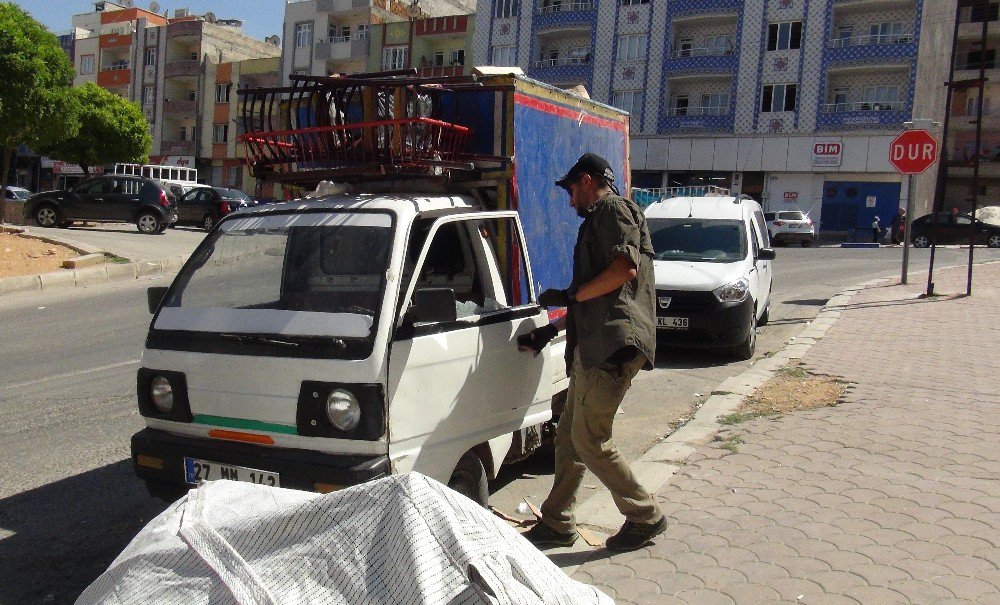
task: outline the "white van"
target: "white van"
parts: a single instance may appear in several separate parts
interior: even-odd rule
[[[655,253],[654,264],[657,301],[657,336],[660,343],[696,347],[725,348],[741,359],[750,359],[755,351],[757,327],[768,322],[772,277],[771,261],[776,256],[769,243],[761,205],[752,199],[729,196],[709,197],[681,197],[663,200],[649,205],[645,212]]]
[[[119,163],[114,166],[114,173],[144,177],[152,180],[178,199],[193,188],[198,186],[198,176],[197,169],[178,166],[147,164],[139,164]]]

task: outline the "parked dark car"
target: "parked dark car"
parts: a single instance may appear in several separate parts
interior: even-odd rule
[[[70,189],[35,194],[26,203],[25,215],[43,227],[68,227],[76,220],[92,222],[130,222],[136,225],[140,233],[151,235],[161,233],[178,219],[174,205],[164,190],[152,180],[141,177],[110,174],[98,176],[85,180]]]
[[[198,225],[202,227],[209,232],[222,217],[240,208],[258,205],[250,196],[240,190],[218,187],[210,187],[206,186],[192,189],[183,195],[178,202],[178,224]]]
[[[933,221],[937,220],[937,244],[969,244],[971,234],[975,233],[975,243],[984,244],[991,248],[1000,248],[1000,226],[973,219],[969,214],[953,214],[949,212],[940,212],[922,216],[913,220],[910,237],[910,241],[914,247],[923,248],[930,246],[932,241]]]

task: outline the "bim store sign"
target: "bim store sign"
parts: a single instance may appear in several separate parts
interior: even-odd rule
[[[841,141],[816,141],[813,146],[812,157],[812,167],[839,167],[842,161],[843,147]]]

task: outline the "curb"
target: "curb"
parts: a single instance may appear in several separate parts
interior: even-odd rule
[[[630,465],[640,484],[655,496],[695,451],[697,447],[712,442],[723,426],[718,423],[719,417],[735,412],[744,400],[791,361],[802,358],[814,344],[824,337],[828,331],[841,317],[841,308],[849,303],[858,292],[869,287],[896,282],[890,278],[880,278],[852,286],[831,297],[814,319],[779,351],[770,357],[759,359],[747,370],[722,382],[696,412],[693,419],[653,446]],[[621,516],[608,491],[600,491],[578,505],[575,514],[583,526],[602,533],[615,533],[621,521]],[[566,572],[570,574],[585,561],[581,561]]]
[[[135,280],[146,277],[166,275],[178,271],[190,255],[180,255],[157,260],[139,261],[124,263],[107,262],[101,265],[93,266],[77,269],[68,269],[40,274],[16,276],[0,278],[0,297],[23,292],[42,291],[86,286],[114,281]],[[68,247],[84,255],[93,254],[105,255],[102,249],[77,242],[43,236],[32,235],[31,237],[45,242]],[[21,227],[13,227],[4,225],[0,230],[21,234],[29,234],[29,229]]]

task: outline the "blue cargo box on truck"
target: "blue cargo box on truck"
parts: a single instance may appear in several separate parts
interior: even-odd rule
[[[628,113],[517,74],[490,74],[437,78],[418,78],[410,70],[339,77],[292,76],[292,87],[240,90],[246,135],[239,137],[247,146],[248,161],[254,176],[311,190],[321,179],[350,183],[359,191],[465,192],[486,187],[494,191],[486,200],[493,208],[516,210],[521,217],[537,290],[570,284],[573,248],[580,220],[569,207],[567,194],[554,183],[587,151],[604,156],[615,170],[617,187],[626,194],[630,189]]]

